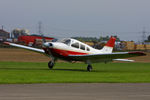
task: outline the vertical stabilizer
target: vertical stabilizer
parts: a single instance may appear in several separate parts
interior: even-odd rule
[[[115,42],[116,38],[111,36],[111,37],[107,43],[106,44],[101,50],[103,53],[112,53],[114,45],[115,45]]]

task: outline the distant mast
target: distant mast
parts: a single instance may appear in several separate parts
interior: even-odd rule
[[[42,22],[40,20],[39,22],[38,25],[39,23],[38,31],[41,36],[42,34]]]
[[[142,33],[142,42],[144,43],[146,39],[146,35],[147,31],[146,33],[145,28],[144,26]]]
[[[4,26],[2,24],[2,30],[4,30]]]

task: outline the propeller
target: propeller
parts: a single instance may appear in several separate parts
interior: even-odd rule
[[[41,34],[42,40],[43,41],[41,42],[46,43],[46,41],[43,34],[42,36]]]
[[[41,34],[42,40],[42,46],[46,47],[47,50],[49,55],[53,62],[54,62],[54,58],[52,54],[50,49],[48,48],[53,46],[53,44],[51,43],[46,42],[46,39],[45,39],[43,34]]]
[[[49,48],[49,47],[54,45],[51,43],[51,44],[45,41],[47,40],[44,38],[44,36],[41,31],[41,26],[42,22],[39,22],[39,33],[41,34],[42,40],[42,46],[43,46],[47,49],[48,53],[54,63],[54,58],[52,54],[50,49]]]

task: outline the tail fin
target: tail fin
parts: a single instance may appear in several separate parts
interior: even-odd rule
[[[107,43],[106,44],[101,50],[103,53],[112,53],[114,45],[115,45],[115,42],[116,38],[111,36],[111,37]]]

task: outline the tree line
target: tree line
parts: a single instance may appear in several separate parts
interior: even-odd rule
[[[71,37],[80,41],[87,42],[99,42],[108,41],[110,38],[110,36],[103,36],[105,37],[99,36],[101,37]],[[120,42],[120,38],[119,37],[115,35],[116,36],[112,36],[115,37],[117,42]]]

